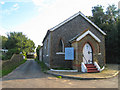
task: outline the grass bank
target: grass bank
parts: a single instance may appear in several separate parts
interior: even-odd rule
[[[25,59],[21,61],[16,63],[11,63],[7,65],[4,67],[2,67],[2,76],[1,74],[2,77],[10,73],[17,68],[17,67],[26,62],[26,59]]]
[[[41,66],[41,71],[45,73],[48,69],[49,71],[49,69],[45,64],[44,62],[40,61],[37,59],[34,60]]]

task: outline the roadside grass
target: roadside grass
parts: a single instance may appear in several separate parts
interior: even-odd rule
[[[26,62],[26,59],[22,60],[21,62],[17,63],[16,62],[13,66],[12,64],[6,66],[2,68],[2,76],[1,74],[2,77],[9,74],[10,73],[17,68],[17,67]]]
[[[2,77],[2,70],[0,70],[0,77]]]
[[[41,71],[45,73],[48,72],[46,71],[50,69],[45,65],[45,63],[41,61],[40,61],[37,59],[34,60],[41,66]]]

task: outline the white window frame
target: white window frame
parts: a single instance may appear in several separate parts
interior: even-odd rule
[[[62,51],[64,52],[57,52],[55,53],[59,55],[60,54],[65,54],[64,45],[63,39],[62,41],[61,39],[62,43]]]

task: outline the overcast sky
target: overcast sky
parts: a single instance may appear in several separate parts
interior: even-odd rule
[[[120,0],[0,0],[0,35],[5,35],[6,37],[7,32],[13,32],[11,31],[21,32],[34,41],[36,46],[38,45],[42,45],[42,41],[48,29],[49,29],[53,27],[66,19],[76,13],[80,11],[85,15],[87,16],[91,16],[92,15],[91,11],[93,6],[100,5],[104,6],[105,9],[110,3],[110,5],[115,4],[117,7]]]

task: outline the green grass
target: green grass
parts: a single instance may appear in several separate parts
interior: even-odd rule
[[[63,76],[58,76],[56,77],[61,79],[62,77]]]
[[[0,70],[0,77],[2,77],[2,70]]]
[[[45,72],[50,69],[45,65],[45,63],[41,61],[40,61],[37,59],[34,60],[41,66],[41,71],[43,72]]]
[[[26,59],[22,60],[21,62],[17,63],[14,65],[7,65],[6,67],[2,68],[2,75],[0,76],[4,76],[10,73],[15,69],[22,64],[26,62]]]

